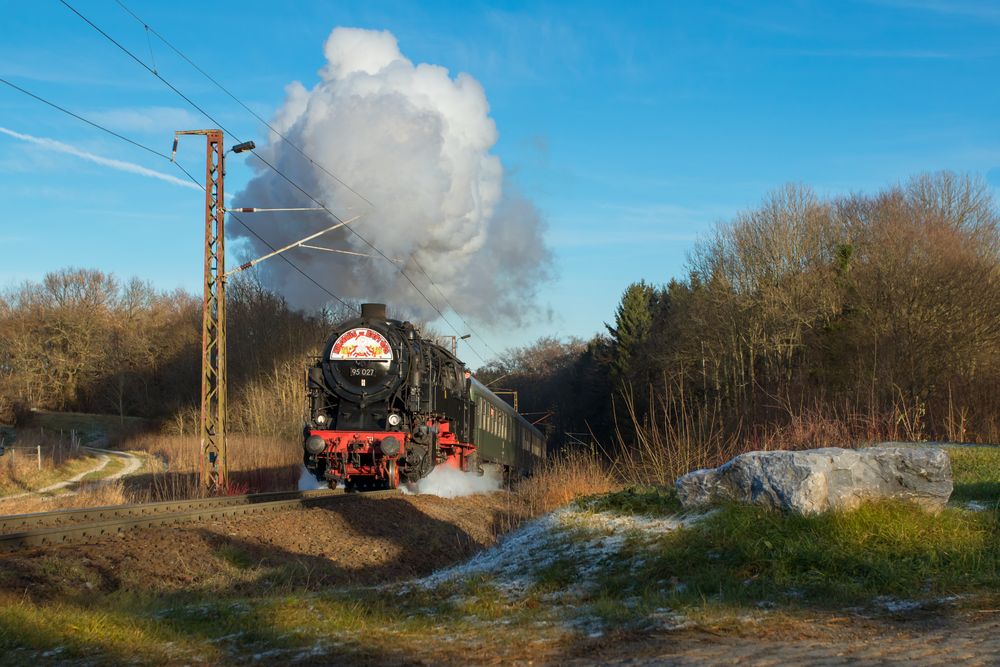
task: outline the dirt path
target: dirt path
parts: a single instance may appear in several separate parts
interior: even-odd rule
[[[110,457],[100,453],[96,466],[77,474],[72,477],[62,481],[33,491],[29,491],[10,495],[0,498],[0,502],[40,495],[54,492],[80,482],[87,476],[98,472],[104,469],[110,461]]]
[[[129,452],[125,452],[106,449],[101,449],[90,447],[85,447],[85,449],[102,454],[120,458],[124,460],[124,465],[122,469],[115,473],[99,480],[101,483],[115,481],[133,474],[143,467],[143,459]]]
[[[762,627],[752,631],[735,629],[732,635],[693,630],[597,645],[579,655],[555,661],[559,664],[581,667],[585,665],[608,665],[614,667],[634,667],[650,665],[782,665],[823,666],[860,664],[961,665],[996,665],[1000,660],[1000,621],[995,610],[979,610],[932,617],[923,616],[877,619],[855,616],[834,616],[800,620],[793,625],[771,630]]]
[[[85,446],[82,448],[98,456],[96,465],[67,479],[36,490],[11,495],[0,498],[0,503],[11,500],[20,499],[32,496],[43,496],[57,492],[65,491],[59,495],[73,495],[79,492],[81,486],[85,479],[104,470],[114,457],[124,461],[122,469],[112,474],[96,480],[87,480],[95,484],[107,483],[118,480],[126,476],[133,474],[143,466],[143,459],[131,453],[94,447]]]

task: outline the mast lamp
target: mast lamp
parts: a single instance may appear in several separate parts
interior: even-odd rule
[[[251,140],[234,145],[231,149],[231,151],[238,154],[248,150],[252,150],[255,149],[255,142]]]

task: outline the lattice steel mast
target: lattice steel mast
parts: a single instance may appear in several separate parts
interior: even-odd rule
[[[360,216],[338,222],[322,230],[246,263],[229,272],[225,271],[224,222],[226,212],[224,196],[225,156],[222,130],[176,131],[171,160],[176,156],[179,135],[204,135],[206,139],[204,274],[200,432],[200,481],[203,488],[211,492],[225,491],[228,487],[227,443],[226,438],[227,371],[226,356],[226,305],[225,286],[228,276],[252,267],[260,262],[294,248],[303,247],[306,242],[357,220]],[[242,213],[270,212],[327,211],[325,207],[291,208],[244,208],[234,209]],[[231,152],[239,153],[256,148],[253,140],[234,145]]]
[[[200,442],[201,447],[200,478],[202,487],[214,493],[228,488],[226,421],[227,372],[226,367],[226,322],[224,228],[224,164],[223,131],[217,130],[179,131],[176,135],[205,135],[206,142],[205,216],[202,351]],[[174,151],[178,144],[175,136]]]

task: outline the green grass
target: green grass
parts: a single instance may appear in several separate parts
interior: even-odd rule
[[[569,557],[562,557],[556,559],[547,565],[539,569],[536,574],[533,590],[540,593],[550,592],[566,588],[573,584],[578,579],[579,573],[578,561]]]
[[[598,512],[602,511],[625,515],[667,516],[680,513],[682,508],[674,490],[670,488],[649,486],[647,487],[633,487],[599,496],[586,497],[577,501],[577,506],[586,509]]]
[[[1000,503],[1000,447],[952,447],[946,449],[952,464],[954,489],[951,500],[957,502],[977,501],[995,505]]]
[[[535,638],[496,632],[498,627],[522,627],[538,618],[538,604],[508,603],[487,577],[477,577],[457,586],[435,591],[417,590],[398,597],[393,589],[368,589],[315,593],[293,592],[248,598],[182,594],[154,596],[119,593],[71,602],[41,603],[25,599],[0,599],[0,664],[59,664],[72,659],[106,663],[153,664],[229,664],[260,663],[257,654],[268,654],[270,664],[286,664],[319,646],[339,662],[365,664],[410,662],[433,664],[442,660],[460,664],[472,647],[494,655],[526,645]],[[461,593],[459,601],[445,599]]]
[[[997,590],[1000,585],[1000,534],[996,513],[947,509],[936,515],[927,514],[906,503],[876,502],[850,512],[835,512],[808,517],[781,514],[754,507],[726,506],[694,525],[663,535],[648,544],[632,545],[633,555],[642,556],[638,568],[621,561],[605,573],[602,590],[604,596],[642,595],[654,591],[655,603],[689,608],[709,600],[724,604],[754,604],[764,601],[834,607],[863,604],[881,595],[925,599],[957,593]]]

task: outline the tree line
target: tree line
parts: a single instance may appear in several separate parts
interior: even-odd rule
[[[103,271],[73,268],[48,273],[40,282],[28,281],[0,293],[0,424],[22,420],[31,408],[138,416],[163,421],[178,432],[194,432],[200,404],[202,300],[182,290],[160,291],[140,279],[122,281]],[[298,428],[304,399],[300,385],[306,357],[317,353],[332,323],[345,317],[347,308],[310,314],[294,310],[249,274],[230,281],[227,292],[230,422],[234,429],[263,434],[289,433]]]
[[[647,435],[642,429],[670,429],[688,421],[714,433],[760,443],[766,433],[808,420],[836,423],[838,436],[860,441],[889,437],[1000,441],[1000,229],[996,206],[989,187],[979,178],[940,173],[920,176],[873,194],[821,197],[804,185],[790,185],[773,192],[757,207],[721,224],[691,252],[685,277],[660,284],[641,282],[628,286],[605,333],[586,343],[542,340],[535,347],[516,351],[490,371],[503,384],[521,387],[525,409],[558,411],[561,431],[591,433],[591,439],[623,448]],[[823,434],[804,430],[804,439],[823,440]],[[548,366],[533,362],[540,355]]]
[[[889,437],[1000,441],[1000,410],[995,399],[1000,387],[1000,221],[989,187],[979,178],[938,172],[872,193],[822,197],[806,186],[790,185],[769,194],[760,205],[718,225],[692,250],[683,278],[629,284],[603,332],[588,340],[547,338],[510,351],[477,371],[479,379],[499,391],[517,391],[521,412],[548,432],[553,446],[626,449],[655,431],[693,433],[702,439],[737,438],[760,445],[777,429],[799,428],[802,443],[839,437],[860,441]],[[0,293],[0,421],[9,421],[29,407],[138,415],[164,420],[183,433],[196,425],[200,379],[201,299],[182,291],[162,292],[137,279],[123,282],[99,270],[65,269]],[[299,428],[303,403],[302,370],[308,357],[316,354],[334,324],[352,314],[350,307],[313,313],[298,312],[250,276],[231,281],[228,292],[230,391],[230,422],[235,429],[264,434],[292,434]],[[821,433],[815,423],[836,426]]]

